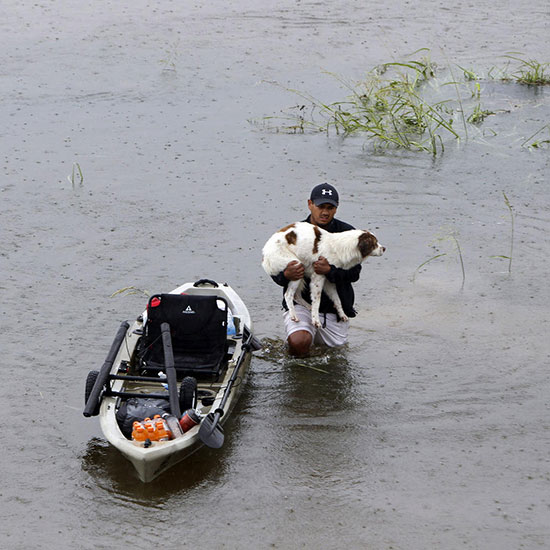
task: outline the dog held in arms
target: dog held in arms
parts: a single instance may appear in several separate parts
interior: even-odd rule
[[[331,233],[307,222],[297,222],[277,231],[265,244],[262,251],[262,266],[268,275],[273,276],[284,270],[290,261],[298,260],[304,267],[305,273],[310,280],[312,322],[318,329],[321,325],[319,311],[321,296],[323,290],[333,302],[340,319],[345,321],[349,319],[343,311],[341,302],[334,284],[327,280],[325,276],[315,273],[312,264],[322,256],[326,258],[330,264],[338,268],[349,269],[365,260],[369,256],[380,256],[387,250],[378,243],[376,236],[365,230],[350,230],[338,233]],[[301,292],[304,284],[302,279],[289,282],[284,297],[292,321],[298,321],[294,305],[294,300],[310,308],[308,303],[303,303]]]

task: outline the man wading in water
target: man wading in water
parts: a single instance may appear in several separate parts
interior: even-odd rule
[[[308,354],[312,343],[322,343],[331,347],[344,345],[348,339],[349,321],[339,321],[333,302],[322,292],[320,308],[322,327],[318,329],[313,325],[310,309],[296,303],[296,311],[299,321],[292,321],[283,298],[283,306],[285,310],[283,314],[290,354],[297,356],[304,356]],[[354,229],[351,225],[335,218],[339,200],[338,192],[332,185],[325,183],[313,187],[308,204],[310,215],[304,221],[318,226],[332,234]],[[354,301],[354,292],[351,284],[359,279],[361,268],[360,264],[346,270],[330,265],[325,257],[320,257],[313,265],[315,273],[324,275],[331,282],[335,284],[345,313],[348,317],[355,317],[356,313],[353,307]],[[310,303],[309,279],[304,277],[304,266],[296,260],[288,264],[284,270],[277,275],[272,277],[275,282],[286,290],[289,281],[294,281],[304,278],[305,283],[301,298]]]

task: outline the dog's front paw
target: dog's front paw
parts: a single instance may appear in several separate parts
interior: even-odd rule
[[[291,315],[291,320],[295,322],[299,322],[299,318],[295,315],[293,315],[292,317]]]
[[[316,318],[312,317],[312,323],[317,329],[321,328],[322,325],[319,318]]]
[[[339,316],[341,321],[345,321],[343,322],[349,321],[349,320],[348,316],[344,315],[341,315]]]

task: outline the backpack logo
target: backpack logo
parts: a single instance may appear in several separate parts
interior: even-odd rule
[[[187,314],[195,314],[196,312],[192,309],[190,305],[188,305],[186,309],[182,311],[182,313]]]

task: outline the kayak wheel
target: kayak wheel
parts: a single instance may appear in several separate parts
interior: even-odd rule
[[[180,410],[183,412],[189,409],[194,409],[197,403],[197,381],[194,377],[188,376],[182,380],[180,388],[179,398],[180,406]]]
[[[99,375],[99,371],[93,370],[88,373],[86,380],[85,389],[85,404],[87,403],[93,388],[97,379]],[[94,411],[93,417],[99,414],[99,401]]]

